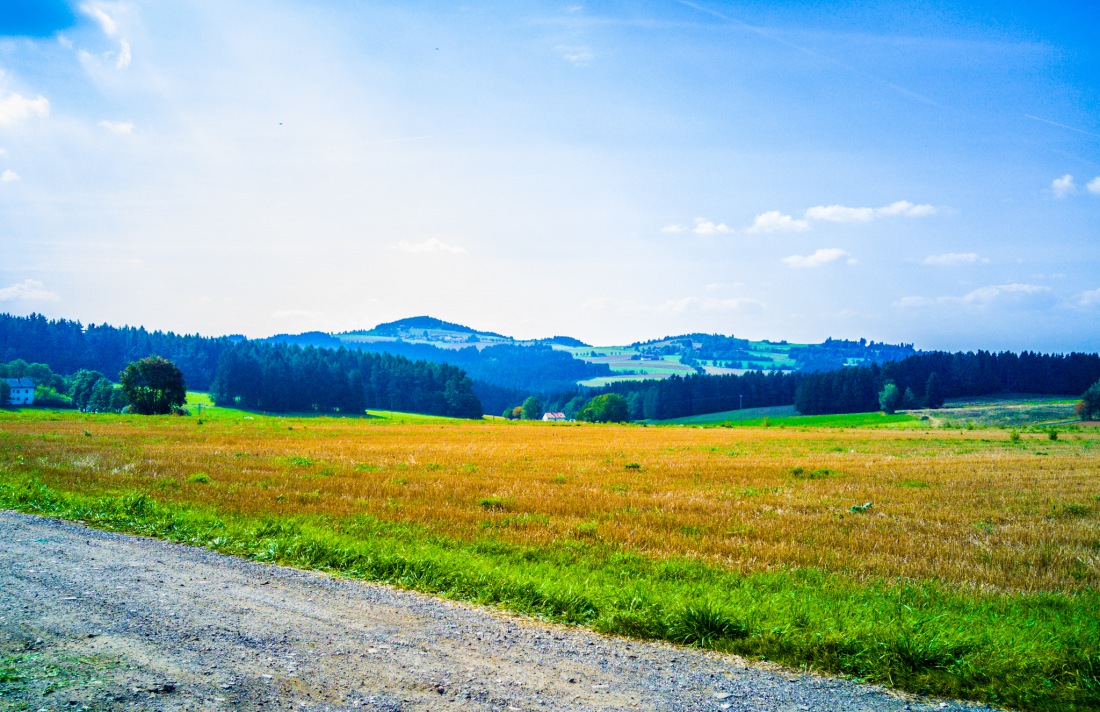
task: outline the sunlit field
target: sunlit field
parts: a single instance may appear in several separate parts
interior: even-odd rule
[[[687,556],[744,573],[805,566],[865,578],[935,579],[954,585],[1012,591],[1069,591],[1094,587],[1100,582],[1100,433],[1090,429],[1050,436],[999,430],[748,428],[742,429],[489,423],[437,420],[410,423],[384,419],[287,419],[208,411],[206,419],[28,413],[2,416],[0,438],[6,467],[32,468],[45,484],[80,491],[141,489],[169,502],[211,504],[224,511],[253,515],[321,514],[337,518],[366,513],[385,520],[415,523],[436,534],[470,540],[487,538],[539,545],[568,540],[606,544],[654,557]]]
[[[878,681],[908,690],[976,699],[1033,710],[1100,709],[1100,429],[938,429],[914,418],[870,421],[864,426],[658,427],[453,420],[381,412],[363,418],[273,417],[215,408],[194,398],[191,417],[150,417],[38,411],[0,412],[0,506],[84,521],[94,526],[162,537],[251,558],[375,580],[619,634],[674,641]]]

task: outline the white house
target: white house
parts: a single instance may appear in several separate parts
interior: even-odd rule
[[[557,422],[562,422],[566,421],[566,415],[562,412],[546,412],[542,417],[542,421]]]
[[[9,405],[28,405],[33,404],[34,400],[35,383],[30,378],[8,378],[3,379],[10,387],[10,392]]]

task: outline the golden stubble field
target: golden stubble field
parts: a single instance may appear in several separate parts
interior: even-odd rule
[[[195,418],[51,415],[0,416],[0,469],[34,473],[47,484],[83,491],[138,489],[162,500],[204,504],[251,515],[326,515],[339,518],[365,514],[391,521],[415,523],[436,534],[469,540],[490,538],[535,545],[572,541],[618,547],[656,557],[687,556],[745,572],[812,566],[861,578],[937,579],[952,585],[1015,591],[1076,591],[1100,584],[1100,432],[1090,428],[1051,440],[1041,433],[1023,434],[1017,443],[1003,430],[711,428],[568,425],[490,422],[390,423],[368,420],[274,418],[226,415],[202,422]]]

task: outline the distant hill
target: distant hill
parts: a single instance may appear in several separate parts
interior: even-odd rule
[[[349,332],[372,336],[385,336],[399,338],[410,335],[424,336],[428,332],[448,332],[456,334],[465,334],[488,337],[513,342],[512,338],[494,332],[480,331],[467,326],[442,320],[428,316],[418,316],[381,324],[366,332]]]

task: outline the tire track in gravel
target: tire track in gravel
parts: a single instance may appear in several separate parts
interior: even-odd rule
[[[0,671],[1,709],[189,710],[194,709],[288,710],[733,710],[773,712],[840,710],[992,710],[986,706],[905,696],[880,688],[682,647],[603,636],[583,629],[559,626],[378,585],[252,562],[159,540],[110,533],[51,519],[0,511]]]

